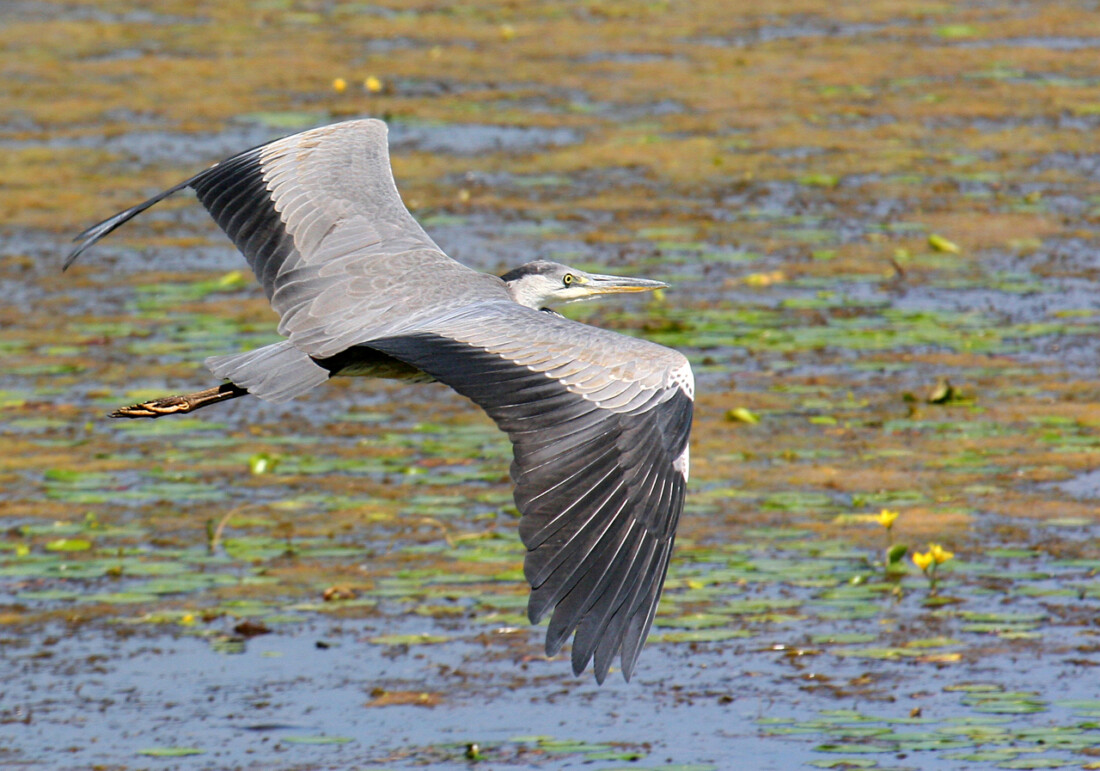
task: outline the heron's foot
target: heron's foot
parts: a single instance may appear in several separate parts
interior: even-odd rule
[[[110,413],[109,417],[116,418],[155,418],[171,414],[190,411],[194,408],[185,396],[176,395],[157,399],[121,408]]]
[[[248,392],[232,383],[225,383],[220,386],[189,394],[163,397],[121,408],[110,413],[109,418],[157,418],[167,415],[188,413],[209,405],[244,395]]]

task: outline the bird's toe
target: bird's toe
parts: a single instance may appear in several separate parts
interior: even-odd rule
[[[190,406],[186,399],[179,396],[169,396],[117,409],[108,415],[112,418],[156,418],[161,416],[190,410]]]

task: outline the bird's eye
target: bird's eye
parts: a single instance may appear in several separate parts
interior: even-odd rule
[[[574,282],[574,276],[571,274],[565,274],[563,278],[563,283],[566,287],[570,285]]]

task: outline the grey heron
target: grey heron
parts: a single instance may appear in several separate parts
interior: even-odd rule
[[[677,351],[643,340],[572,321],[548,310],[553,305],[609,293],[653,290],[662,282],[592,274],[547,261],[534,261],[498,277],[468,268],[445,255],[404,207],[391,173],[385,123],[367,118],[316,128],[238,154],[82,232],[64,267],[103,236],[173,193],[189,187],[246,258],[280,319],[278,330],[285,340],[248,352],[209,358],[205,364],[226,383],[202,392],[159,399],[119,410],[115,417],[152,417],[189,411],[247,394],[278,403],[306,393],[336,374],[440,381],[479,405],[510,438],[515,453],[511,469],[526,556],[523,571],[532,589],[527,612],[533,624],[552,611],[545,643],[547,656],[555,656],[572,635],[572,669],[578,676],[593,660],[596,679],[602,684],[616,656],[628,681],[654,619],[683,505],[689,469],[688,443],[693,412],[694,378],[687,359]]]

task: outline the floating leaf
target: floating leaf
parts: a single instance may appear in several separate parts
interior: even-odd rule
[[[699,642],[720,642],[735,639],[747,638],[752,636],[752,632],[745,630],[711,629],[699,629],[688,631],[663,633],[653,636],[656,642],[672,643]]]
[[[725,415],[727,421],[738,422],[749,424],[759,424],[759,419],[756,414],[744,407],[739,407],[728,410]]]
[[[1069,766],[1077,766],[1077,764],[1064,759],[1049,758],[1037,757],[1026,757],[1003,761],[998,764],[998,768],[1005,769],[1038,769],[1061,768]]]
[[[839,177],[833,174],[821,173],[809,173],[798,178],[799,183],[806,186],[827,187],[836,187],[839,182]]]
[[[354,741],[351,737],[315,735],[311,736],[290,736],[281,738],[280,742],[288,744],[319,745],[331,745],[346,744]]]
[[[76,552],[89,550],[92,546],[92,542],[86,539],[80,538],[62,538],[48,542],[45,546],[45,550],[56,552]]]
[[[976,36],[980,33],[977,28],[971,25],[965,24],[952,24],[938,27],[936,33],[939,37],[951,39],[972,37]]]
[[[260,475],[273,472],[279,462],[279,458],[265,452],[256,454],[250,457],[249,462],[250,472],[254,475]]]
[[[876,639],[877,635],[869,633],[838,633],[834,634],[819,634],[811,637],[811,642],[817,645],[824,644],[844,644],[863,643],[870,642]]]
[[[847,743],[829,744],[822,744],[814,747],[814,751],[823,752],[848,753],[883,753],[895,751],[892,747],[886,746],[879,746],[868,744]]]
[[[272,128],[293,131],[320,124],[324,121],[326,116],[322,113],[287,111],[269,111],[267,112],[256,112],[240,115],[239,119],[246,122],[260,123]]]
[[[111,592],[82,594],[79,598],[80,602],[115,604],[136,604],[157,602],[159,598],[155,595],[141,592],[131,591],[126,592]]]
[[[710,628],[728,625],[732,620],[729,616],[707,613],[694,613],[671,618],[658,618],[657,626],[691,629],[699,629]]]
[[[408,706],[436,707],[443,702],[440,695],[435,693],[412,691],[383,691],[379,693],[372,692],[373,699],[367,703],[367,707]]]
[[[908,546],[904,544],[893,544],[887,551],[887,564],[892,565],[901,564],[908,551]]]
[[[928,237],[928,243],[931,248],[939,252],[954,254],[959,254],[961,250],[958,245],[938,234],[930,234]]]

